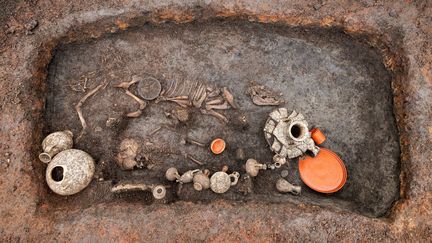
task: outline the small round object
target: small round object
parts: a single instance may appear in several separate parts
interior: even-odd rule
[[[155,199],[159,200],[165,198],[166,194],[166,189],[165,187],[161,185],[159,185],[155,186],[152,190],[152,193]]]
[[[152,100],[156,99],[159,95],[160,93],[162,88],[160,82],[156,79],[152,77],[145,77],[140,80],[137,87],[138,94],[144,99],[147,100]]]
[[[52,191],[60,195],[71,195],[79,192],[88,186],[94,176],[95,167],[93,158],[87,153],[83,151],[75,149],[68,149],[57,154],[48,165],[46,172],[46,180],[48,185]]]
[[[224,140],[220,138],[217,138],[213,140],[210,145],[210,148],[213,153],[217,155],[222,153],[225,149],[226,148],[226,144]]]
[[[214,173],[210,179],[210,187],[213,192],[221,194],[222,193],[224,193],[229,190],[229,189],[231,185],[231,180],[230,176],[226,173],[221,171]]]
[[[288,177],[289,173],[289,171],[287,170],[282,170],[281,173],[281,177],[286,178],[284,177]]]
[[[326,139],[325,135],[323,134],[321,130],[317,128],[314,128],[310,131],[311,135],[311,136],[315,143],[318,145],[322,144]]]
[[[173,167],[172,167],[168,169],[165,174],[166,179],[170,181],[173,181],[179,178],[180,178],[180,176],[177,169]]]
[[[299,168],[300,176],[302,180],[307,186],[316,191],[323,193],[333,193],[341,189],[344,185],[346,181],[347,177],[347,173],[346,168],[343,162],[335,153],[328,149],[321,148],[318,154],[314,157],[307,156],[304,158],[299,160]]]

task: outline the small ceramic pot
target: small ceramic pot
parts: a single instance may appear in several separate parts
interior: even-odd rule
[[[204,190],[210,188],[210,184],[209,173],[211,173],[207,170],[203,171],[205,172],[200,171],[195,174],[193,178],[193,186],[195,190],[199,191]]]
[[[152,188],[152,194],[155,199],[159,200],[165,198],[166,194],[166,190],[165,186],[159,185],[157,185]]]
[[[71,149],[73,145],[73,133],[68,130],[64,130],[66,131],[61,131],[52,133],[47,136],[43,141],[42,144],[42,148],[44,152],[39,155],[39,159],[43,162],[45,163],[49,163],[55,155],[62,151],[69,149]]]
[[[246,162],[246,166],[245,164],[247,174],[252,177],[256,177],[258,175],[259,171],[259,170],[263,170],[267,169],[267,166],[264,164],[259,163],[259,162],[254,159],[248,159]]]
[[[288,182],[287,180],[280,178],[276,183],[276,187],[279,192],[284,193],[291,193],[295,195],[299,195],[301,192],[301,187],[299,186],[295,186]]]
[[[233,172],[232,174],[228,174],[224,171],[220,171],[213,174],[210,179],[210,187],[213,192],[218,193],[224,193],[229,190],[230,187],[237,184],[240,174],[237,172]]]
[[[180,179],[179,179],[176,181],[183,184],[185,183],[189,183],[193,181],[194,175],[196,173],[200,171],[201,170],[195,169],[197,170],[190,170],[186,172],[182,175],[181,174]]]
[[[177,169],[173,167],[170,168],[166,171],[165,176],[167,180],[172,181],[179,180],[180,178],[180,176]]]
[[[75,149],[68,149],[57,154],[48,165],[46,171],[46,180],[48,185],[52,191],[60,195],[71,195],[79,192],[88,186],[93,177],[95,169],[94,160],[90,155],[83,151]]]

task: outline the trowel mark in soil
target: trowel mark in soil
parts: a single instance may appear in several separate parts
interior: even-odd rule
[[[398,195],[398,179],[399,147],[392,107],[390,78],[381,62],[379,55],[370,48],[336,31],[310,30],[306,32],[298,29],[240,22],[208,22],[179,25],[147,26],[95,41],[67,45],[59,48],[51,65],[48,79],[49,89],[46,113],[46,132],[69,129],[78,135],[82,128],[74,108],[84,93],[71,89],[68,82],[80,80],[81,75],[97,71],[98,75],[90,78],[85,85],[89,91],[105,80],[113,84],[131,81],[134,75],[157,78],[165,88],[177,81],[176,87],[190,87],[197,83],[204,83],[212,87],[227,87],[239,109],[218,110],[228,121],[201,113],[203,109],[187,104],[184,108],[188,110],[188,119],[181,121],[170,116],[179,106],[178,102],[150,101],[136,118],[127,118],[128,112],[136,110],[137,105],[123,90],[109,85],[83,106],[82,110],[89,130],[75,146],[88,152],[98,161],[105,161],[100,173],[103,180],[93,181],[89,188],[77,195],[66,198],[51,195],[46,199],[66,207],[85,207],[90,204],[120,200],[136,201],[144,192],[115,197],[109,192],[113,182],[128,180],[152,184],[171,184],[163,178],[166,169],[174,166],[182,172],[197,168],[209,168],[213,174],[227,164],[230,170],[244,173],[244,161],[236,161],[236,149],[244,149],[245,159],[254,158],[262,162],[270,162],[273,155],[266,143],[262,130],[268,115],[275,107],[255,105],[247,92],[250,81],[256,81],[283,95],[279,98],[287,102],[281,106],[303,113],[311,126],[318,126],[329,138],[324,145],[339,154],[346,164],[348,171],[348,182],[341,191],[331,196],[318,194],[308,189],[299,179],[296,159],[276,171],[262,171],[259,176],[248,180],[240,178],[239,184],[220,196],[208,190],[199,192],[193,190],[191,185],[184,185],[180,197],[174,196],[175,186],[168,188],[167,201],[183,200],[208,201],[218,198],[233,200],[262,200],[273,202],[311,203],[376,216],[384,214]],[[134,138],[141,146],[138,164],[143,168],[130,171],[120,170],[115,161],[119,145],[124,138]],[[289,170],[287,180],[303,186],[302,196],[296,197],[277,193],[275,186],[282,170]],[[216,137],[224,138],[228,147],[221,155],[215,156],[205,147],[184,142],[185,137],[206,144]],[[128,90],[135,95],[139,94],[136,85],[131,85]],[[206,164],[201,166],[187,158],[186,154]],[[193,86],[201,91],[196,102],[200,102],[204,88]],[[153,203],[150,193],[143,203]],[[184,88],[176,93],[180,96],[190,89]]]

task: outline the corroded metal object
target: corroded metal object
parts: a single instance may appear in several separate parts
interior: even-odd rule
[[[315,155],[319,152],[319,147],[316,146],[312,138],[308,129],[308,124],[303,115],[294,111],[289,116],[286,108],[280,108],[271,112],[264,128],[265,137],[272,151],[280,156],[275,158],[280,159],[274,163],[280,163],[284,161],[279,158],[287,157],[291,159],[300,156],[309,150]]]
[[[299,195],[301,192],[301,187],[299,186],[295,186],[288,182],[287,180],[280,178],[276,183],[276,188],[279,192],[284,193],[291,193],[295,195]]]
[[[71,195],[79,192],[88,186],[93,177],[95,169],[94,160],[90,155],[83,151],[75,149],[68,149],[57,154],[48,165],[46,172],[46,181],[51,190],[60,195]]]
[[[240,174],[237,172],[233,172],[232,174],[228,174],[224,171],[220,171],[213,174],[210,179],[210,187],[212,191],[219,194],[224,193],[229,190],[230,187],[237,184]]]
[[[44,152],[39,155],[39,159],[43,162],[45,163],[49,163],[54,156],[55,155],[62,151],[67,149],[71,149],[73,145],[73,133],[68,130],[64,130],[66,131],[61,131],[52,133],[47,136],[43,141],[42,143],[42,147]]]

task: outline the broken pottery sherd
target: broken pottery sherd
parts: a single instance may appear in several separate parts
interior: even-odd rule
[[[95,171],[94,159],[87,153],[81,150],[73,149],[68,149],[57,154],[48,165],[46,172],[46,180],[48,185],[52,191],[60,195],[71,195],[79,192],[88,186],[92,179]]]
[[[42,143],[42,147],[44,152],[39,155],[39,159],[43,162],[45,163],[49,163],[55,155],[62,151],[67,149],[71,149],[73,145],[73,134],[70,130],[66,130],[64,131],[60,131],[49,134],[43,141]]]

